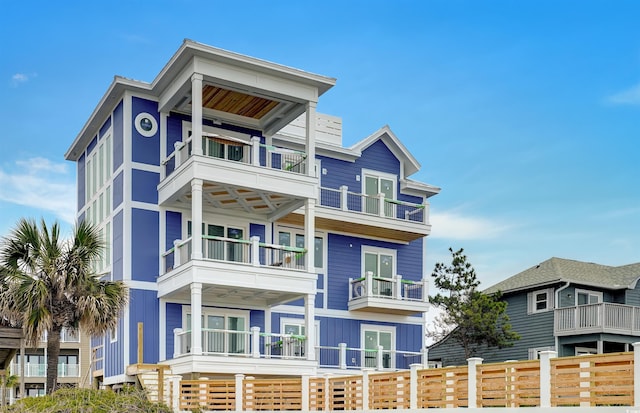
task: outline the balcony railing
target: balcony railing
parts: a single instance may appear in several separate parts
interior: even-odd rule
[[[299,174],[307,174],[307,153],[285,148],[261,144],[259,138],[255,137],[249,143],[227,136],[203,133],[202,141],[203,155],[208,157],[284,171]],[[192,140],[190,137],[187,141],[175,143],[173,152],[163,160],[165,177],[169,176],[192,156]]]
[[[571,307],[559,308],[555,310],[554,317],[555,333],[559,335],[566,335],[598,332],[619,334],[640,335],[640,307],[611,303],[598,303]]]
[[[426,280],[418,281],[405,280],[401,275],[397,275],[391,278],[378,277],[374,277],[372,272],[367,272],[364,277],[356,279],[349,278],[349,301],[366,297],[373,298],[381,298],[393,300],[401,300],[423,302],[428,302],[428,285]]]
[[[253,237],[248,240],[203,235],[203,260],[231,262],[249,265],[275,267],[296,270],[306,270],[305,261],[306,249],[272,244],[260,243],[258,237]],[[191,260],[192,250],[192,237],[183,241],[178,239],[174,243],[174,247],[163,254],[165,273]]]
[[[35,363],[25,363],[24,377],[46,377],[47,364]],[[58,377],[79,377],[79,373],[80,369],[78,364],[64,364],[60,363],[58,366]],[[20,363],[14,363],[12,367],[11,373],[21,377],[21,367]]]
[[[241,331],[217,329],[202,329],[202,347],[204,355],[215,356],[228,356],[245,357],[261,359],[305,359],[306,343],[306,336],[271,333],[261,333],[259,327],[253,327],[248,331]],[[393,350],[386,350],[381,346],[375,349],[349,348],[345,343],[341,343],[337,346],[316,346],[316,361],[321,368],[348,370],[367,368],[382,370],[408,369],[411,364],[426,362],[426,352],[417,352]],[[174,329],[174,358],[189,355],[191,351],[191,331],[185,331],[181,329]]]
[[[418,204],[385,198],[385,194],[380,194],[373,196],[348,191],[348,186],[343,186],[339,189],[325,188],[320,188],[319,199],[320,206],[370,215],[372,215],[406,221],[428,224],[428,203],[422,204]]]

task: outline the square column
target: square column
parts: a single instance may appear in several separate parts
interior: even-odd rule
[[[202,355],[202,319],[201,321],[202,313],[202,283],[192,283],[191,286],[191,355]]]
[[[194,73],[191,78],[192,86],[191,90],[192,100],[192,155],[202,155],[202,131],[203,133],[202,124],[203,112],[202,97],[203,75],[198,73]]]
[[[316,131],[316,110],[317,102],[308,102],[306,105],[306,143],[305,141],[307,157],[307,174],[314,177],[316,176],[315,165],[315,149],[316,137],[315,139]]]
[[[306,251],[305,258],[305,262],[306,270],[311,273],[315,273],[314,263],[315,265],[315,208],[316,200],[311,198],[305,200],[305,214],[304,218],[305,232],[305,247]]]
[[[192,203],[191,207],[192,211],[192,233],[191,237],[192,249],[191,259],[198,260],[203,258],[202,237],[203,207],[203,194],[202,196],[203,181],[199,179],[194,179],[191,181],[192,199],[191,198]]]
[[[305,319],[306,341],[306,360],[315,360],[315,294],[307,294],[304,299],[305,311]]]

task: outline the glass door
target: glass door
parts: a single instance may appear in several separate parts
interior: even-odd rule
[[[373,293],[377,295],[392,296],[392,289],[393,285],[391,280],[393,276],[393,255],[375,252],[365,252],[364,255],[365,275],[371,272],[373,277],[371,280],[367,279],[367,282],[373,282],[372,287]],[[382,278],[389,279],[389,281],[385,280],[379,280]]]
[[[371,330],[364,330],[364,367],[377,368],[378,352],[380,346],[382,346],[382,368],[392,368],[392,360],[391,353],[392,347],[393,333],[391,332]]]
[[[394,188],[394,180],[372,176],[365,176],[365,212],[378,215],[379,213],[379,203],[378,194],[383,194],[385,199],[391,200],[395,199]],[[385,216],[393,216],[393,204],[385,202]]]

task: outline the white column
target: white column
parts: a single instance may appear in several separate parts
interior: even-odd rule
[[[362,374],[362,410],[365,411],[369,410],[369,370],[367,369],[363,369]]]
[[[307,160],[306,158],[307,175],[315,177],[315,146],[316,124],[316,110],[317,102],[308,102],[306,106],[306,146]]]
[[[260,358],[260,328],[256,326],[250,328],[252,344],[251,355],[254,358]]]
[[[202,251],[203,253],[202,242],[202,232],[203,212],[202,191],[203,181],[199,179],[194,179],[191,181],[192,197],[192,206],[191,204],[192,212],[192,255],[192,259],[197,260],[203,258]]]
[[[203,133],[202,124],[203,111],[202,100],[202,88],[203,78],[202,74],[194,73],[191,78],[192,86],[192,155],[202,155],[202,131]]]
[[[309,412],[310,400],[309,394],[310,386],[310,375],[304,373],[301,378],[301,394],[302,398],[301,403],[301,412]]]
[[[306,251],[305,258],[305,263],[307,271],[315,274],[315,270],[314,266],[315,260],[314,256],[315,248],[315,207],[316,199],[308,198],[305,202],[305,247]]]
[[[191,325],[191,355],[202,355],[202,324],[201,320],[202,314],[202,283],[191,283]]]
[[[173,358],[176,358],[182,354],[182,344],[181,340],[183,340],[183,336],[179,335],[184,331],[180,328],[175,328],[173,329],[174,339],[174,345]]]
[[[260,238],[257,236],[252,236],[251,238],[250,236],[251,246],[251,262],[253,266],[260,266],[259,245]]]
[[[556,357],[557,353],[554,351],[541,351],[539,355],[540,365],[540,408],[551,408],[551,372],[550,359]]]
[[[422,367],[422,364],[410,364],[410,409],[415,411],[418,407],[417,399],[418,401],[418,369]]]
[[[468,365],[468,408],[477,408],[477,371],[476,366],[482,363],[483,359],[478,357],[475,357],[467,359]]]
[[[306,350],[307,360],[315,360],[315,294],[307,294],[305,298],[305,318],[306,340]]]
[[[341,210],[348,210],[348,186],[344,185],[340,186],[340,190],[341,202],[340,201]]]
[[[172,407],[175,412],[179,411],[180,404],[181,388],[180,389],[181,376],[174,376],[169,380],[173,382],[172,389]]]
[[[347,346],[346,343],[340,343],[338,344],[339,352],[339,369],[344,370],[346,370],[347,366],[346,354],[346,350]]]
[[[235,391],[235,403],[236,407],[235,412],[241,412],[244,410],[243,403],[244,399],[243,388],[243,384],[244,374],[236,374],[235,377],[236,390]]]
[[[251,164],[256,166],[260,166],[260,138],[255,136],[254,136],[252,137],[251,138]]]

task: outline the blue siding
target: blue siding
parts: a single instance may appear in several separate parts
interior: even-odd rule
[[[123,201],[123,178],[124,172],[122,171],[113,179],[113,209],[117,208]]]
[[[173,359],[174,341],[174,335],[173,330],[176,328],[182,328],[182,305],[174,303],[167,303],[166,306],[166,356],[165,354],[166,359]]]
[[[147,171],[132,169],[132,200],[154,204],[158,204],[158,197],[157,186],[161,176],[157,173]]]
[[[99,138],[102,138],[105,134],[111,125],[111,117],[109,116],[100,129],[99,134]]]
[[[143,137],[136,129],[135,124],[135,117],[142,112],[146,112],[154,117],[158,125],[160,124],[159,115],[157,109],[157,102],[147,100],[135,97],[132,97],[131,131],[132,141],[132,161],[153,165],[159,165],[160,157],[160,152],[159,127],[155,135],[151,137]]]
[[[104,358],[104,373],[105,377],[117,376],[125,373],[124,364],[124,319],[120,316],[117,329],[117,340],[112,343],[108,333],[105,339]]]
[[[114,110],[113,115],[113,172],[123,163],[124,144],[124,140],[123,117],[123,101],[121,101]]]
[[[134,258],[132,261],[132,279],[137,280],[155,282],[159,272],[159,255],[158,251],[159,239],[159,212],[132,208],[131,241],[131,253]]]
[[[182,227],[182,215],[180,212],[166,211],[166,220],[165,225],[166,229],[165,246],[166,251],[174,247],[173,246],[174,240],[179,240],[183,238],[181,233]]]
[[[113,256],[112,271],[113,280],[124,280],[123,267],[123,255],[124,251],[123,244],[124,243],[123,236],[124,229],[123,225],[123,211],[121,211],[113,217],[113,247],[112,252]]]
[[[169,117],[167,117],[167,144],[165,157],[174,152],[174,143],[182,141],[182,121],[190,119],[183,115],[171,113]]]
[[[85,178],[86,180],[85,171],[85,156],[83,153],[78,160],[77,165],[77,180],[78,184],[77,191],[77,210],[80,211],[84,205],[86,195],[85,192]]]
[[[95,137],[94,137],[88,145],[86,151],[87,157],[95,148],[97,144],[98,140],[97,136]]]
[[[250,313],[249,327],[259,327],[261,332],[265,332],[265,315],[264,311],[260,310],[251,310]]]
[[[129,306],[130,316],[129,335],[130,339],[129,343],[129,357],[130,363],[137,363],[138,336],[137,327],[138,322],[143,322],[143,338],[144,352],[143,350],[144,363],[158,363],[159,339],[158,333],[159,321],[159,309],[157,296],[157,292],[145,290],[131,289]]]

